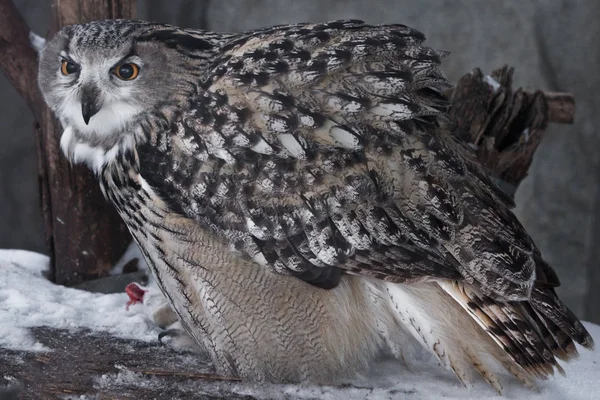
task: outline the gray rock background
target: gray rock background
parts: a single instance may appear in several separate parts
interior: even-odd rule
[[[596,128],[600,126],[600,73],[600,3],[596,0],[569,1],[565,0],[503,1],[472,0],[464,2],[432,0],[245,0],[200,1],[186,0],[140,0],[138,17],[182,26],[224,31],[239,31],[270,25],[306,21],[321,21],[344,18],[359,18],[373,24],[399,22],[417,28],[426,34],[432,47],[452,51],[443,67],[452,81],[477,66],[488,72],[505,64],[516,67],[516,84],[529,88],[573,92],[577,101],[576,123],[572,125],[552,125],[537,153],[530,174],[517,193],[517,214],[540,246],[545,257],[557,270],[563,282],[562,296],[576,314],[600,323],[600,267],[600,185],[600,156],[597,152],[600,136]],[[31,114],[4,77],[0,77],[0,236],[0,247],[44,251],[41,220],[38,210],[36,163]],[[47,2],[28,0],[15,0],[18,6],[36,32],[43,34],[48,27],[49,9]]]

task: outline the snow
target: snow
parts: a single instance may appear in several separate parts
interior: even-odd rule
[[[432,360],[413,360],[407,367],[396,361],[383,361],[377,365],[365,376],[341,387],[324,387],[274,384],[262,385],[238,382],[183,380],[177,384],[179,389],[192,395],[199,393],[218,396],[225,391],[241,396],[252,396],[259,399],[278,398],[303,399],[367,399],[372,400],[393,399],[539,399],[550,400],[569,399],[580,400],[598,398],[594,387],[600,379],[600,353],[582,350],[580,360],[564,365],[568,378],[559,377],[538,384],[537,390],[528,389],[506,375],[501,377],[504,387],[504,396],[499,396],[482,381],[467,390],[447,371],[440,367]],[[126,294],[100,294],[54,285],[44,277],[49,261],[47,257],[30,252],[11,250],[0,250],[0,348],[31,351],[46,351],[43,345],[33,339],[28,330],[33,327],[44,326],[72,330],[88,329],[99,332],[106,332],[118,337],[149,341],[156,341],[159,329],[154,326],[144,312],[146,307],[139,305],[124,309],[128,298]],[[96,386],[102,388],[126,384],[143,388],[160,386],[165,382],[155,377],[147,377],[126,368],[119,368],[117,373],[98,376]],[[600,326],[586,323],[587,328],[596,340],[600,342]]]
[[[105,295],[54,285],[43,276],[49,265],[48,257],[31,252],[14,250],[0,250],[0,347],[17,350],[29,350],[38,351],[47,350],[39,343],[34,341],[27,328],[42,326],[66,329],[89,329],[95,331],[104,331],[121,338],[132,338],[147,341],[156,340],[159,329],[152,324],[145,315],[142,307],[132,307],[128,312],[124,307],[129,298],[123,293]]]
[[[500,87],[501,86],[499,82],[497,81],[492,77],[488,75],[487,74],[484,78],[485,81],[488,85],[492,87],[494,92],[498,91]]]
[[[435,365],[430,364],[412,365],[409,371],[404,365],[394,361],[382,362],[366,376],[341,387],[264,384],[233,382],[183,381],[178,383],[178,389],[191,397],[200,393],[208,397],[213,396],[221,398],[249,396],[258,399],[288,399],[363,400],[416,399],[431,400],[437,399],[460,400],[471,399],[488,400],[524,399],[533,400],[589,400],[598,398],[594,388],[600,374],[598,366],[599,357],[595,353],[587,352],[575,363],[567,369],[567,378],[560,377],[543,383],[536,389],[528,389],[504,376],[504,395],[499,395],[482,382],[471,388],[462,387],[452,374]],[[117,374],[105,374],[98,378],[96,386],[103,388],[136,386],[143,389],[151,388],[157,391],[165,384],[156,377],[148,377],[125,368],[121,368]],[[600,327],[587,324],[597,338],[600,333]]]

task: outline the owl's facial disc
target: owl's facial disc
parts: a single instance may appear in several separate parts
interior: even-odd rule
[[[94,136],[99,139],[108,136],[117,135],[136,121],[136,117],[142,113],[144,108],[141,104],[139,93],[145,90],[144,73],[144,64],[140,56],[133,51],[131,45],[125,45],[118,49],[88,48],[75,48],[69,46],[60,51],[55,61],[49,60],[55,75],[49,103],[65,127],[71,127],[81,134]]]
[[[95,171],[125,147],[133,145],[136,137],[142,130],[142,123],[152,118],[171,118],[174,110],[197,93],[198,85],[213,60],[209,51],[213,48],[209,42],[198,39],[190,42],[195,45],[202,43],[201,49],[180,48],[189,41],[182,42],[176,46],[170,44],[169,40],[189,37],[182,33],[173,34],[173,27],[129,21],[99,21],[88,24],[65,27],[47,43],[40,56],[38,82],[45,100],[61,123],[64,129],[61,139],[61,149],[74,162],[87,162]]]
[[[64,129],[60,145],[72,162],[86,162],[95,169],[107,162],[108,156],[117,154],[114,150],[133,145],[135,135],[140,132],[140,123],[148,118],[156,110],[173,109],[197,92],[197,83],[204,72],[204,66],[210,63],[211,58],[207,51],[212,48],[208,42],[199,53],[202,57],[191,58],[182,53],[178,46],[165,45],[161,29],[171,32],[173,27],[164,27],[132,21],[101,21],[88,24],[65,27],[47,43],[40,56],[38,82],[45,100],[61,123]],[[172,114],[163,112],[159,116],[166,118]],[[158,32],[156,36],[148,34],[154,31]]]

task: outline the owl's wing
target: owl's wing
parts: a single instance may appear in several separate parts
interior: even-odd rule
[[[220,233],[234,246],[263,265],[323,287],[336,286],[341,270],[396,282],[406,282],[442,278],[468,281],[485,294],[501,300],[521,300],[529,298],[536,277],[535,246],[509,209],[512,202],[495,187],[463,148],[440,125],[447,100],[439,93],[448,85],[438,68],[441,54],[422,45],[423,35],[403,25],[372,27],[355,20],[324,24],[281,27],[239,37],[226,46],[199,94],[182,112],[169,142],[139,149],[143,175],[160,192],[173,209]]]

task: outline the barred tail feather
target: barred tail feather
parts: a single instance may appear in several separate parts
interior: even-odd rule
[[[535,288],[530,302],[499,302],[480,293],[469,284],[453,281],[439,281],[438,285],[460,305],[486,333],[510,358],[513,364],[537,379],[546,379],[557,371],[564,376],[564,372],[557,359],[569,360],[578,356],[574,341],[588,348],[593,348],[593,340],[581,323],[556,296],[550,289]]]
[[[531,304],[539,315],[547,325],[553,325],[558,332],[563,333],[562,340],[565,340],[564,336],[565,334],[573,341],[590,350],[594,348],[594,343],[593,339],[579,320],[556,295],[553,289],[547,288],[536,288],[532,293]],[[563,346],[569,347],[569,343],[562,343]]]
[[[569,361],[578,357],[578,352],[572,339],[563,331],[550,320],[538,313],[530,303],[523,303],[522,305],[526,311],[526,315],[533,321],[532,324],[537,326],[546,343],[550,348],[555,357],[563,361]]]

